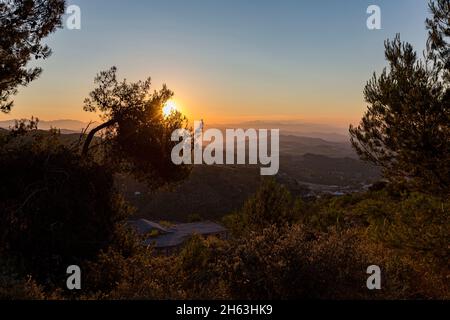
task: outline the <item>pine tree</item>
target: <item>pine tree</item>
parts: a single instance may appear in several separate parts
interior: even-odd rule
[[[429,33],[428,45],[423,58],[419,59],[410,43],[403,43],[398,34],[393,41],[387,40],[385,44],[385,55],[389,65],[380,75],[375,74],[367,84],[364,91],[365,100],[369,105],[358,127],[350,126],[351,142],[362,159],[367,160],[381,167],[385,177],[391,182],[401,182],[412,188],[441,195],[450,195],[450,26],[450,0],[429,1],[430,10],[433,16],[426,22]]]
[[[49,47],[40,43],[44,38],[61,26],[61,17],[64,12],[65,0],[8,0],[10,1],[0,1],[0,111],[6,113],[10,111],[13,105],[10,97],[17,93],[17,87],[21,85],[24,86],[37,78],[42,72],[42,68],[27,68],[27,64],[33,59],[44,59],[50,56],[51,52]]]

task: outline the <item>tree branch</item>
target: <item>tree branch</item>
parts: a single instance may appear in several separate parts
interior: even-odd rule
[[[109,127],[117,123],[117,120],[116,119],[112,119],[95,128],[90,131],[84,143],[82,152],[82,156],[85,157],[87,156],[89,151],[89,147],[95,135],[96,134],[100,131]]]

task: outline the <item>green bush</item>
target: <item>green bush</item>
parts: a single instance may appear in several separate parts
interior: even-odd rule
[[[225,225],[231,230],[234,235],[239,236],[251,231],[262,230],[267,227],[274,225],[281,227],[292,224],[300,218],[303,207],[303,202],[299,199],[294,199],[289,191],[284,185],[280,185],[272,179],[264,179],[255,195],[249,198],[245,203],[242,209],[224,218]]]

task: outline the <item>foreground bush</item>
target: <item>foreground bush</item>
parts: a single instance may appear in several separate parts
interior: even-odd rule
[[[112,173],[103,165],[81,159],[72,149],[57,143],[54,136],[29,138],[25,133],[10,141],[3,139],[0,155],[0,173],[4,179],[0,187],[0,298],[5,299],[441,299],[450,298],[448,282],[449,202],[443,199],[417,193],[407,193],[382,190],[336,198],[330,197],[307,203],[294,199],[286,188],[266,180],[255,196],[250,198],[242,209],[225,219],[234,235],[229,241],[194,236],[177,255],[169,256],[156,256],[152,249],[142,245],[142,240],[126,227],[126,220],[131,210],[115,191]],[[82,291],[65,292],[66,267],[74,263],[83,269]],[[366,288],[367,268],[371,265],[379,265],[382,271],[382,290],[370,291]]]
[[[0,173],[2,180],[0,187],[0,254],[3,260],[8,257],[16,262],[16,272],[25,276],[29,275],[45,284],[53,283],[61,286],[65,285],[66,267],[75,264],[81,265],[87,260],[94,259],[102,248],[106,248],[114,240],[117,225],[125,219],[129,213],[126,205],[115,192],[112,173],[106,168],[93,162],[82,161],[78,155],[66,146],[57,143],[54,136],[43,137],[26,135],[3,144],[0,150]]]

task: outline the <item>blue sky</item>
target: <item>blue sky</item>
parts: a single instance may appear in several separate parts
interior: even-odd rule
[[[82,30],[60,30],[47,40],[54,53],[47,61],[37,63],[45,69],[42,77],[20,92],[16,99],[16,107],[10,116],[0,115],[3,118],[38,116],[44,119],[77,118],[82,120],[95,119],[94,115],[82,113],[82,101],[93,86],[92,81],[96,73],[113,65],[119,67],[119,76],[135,81],[151,75],[156,90],[165,82],[176,94],[176,102],[190,118],[204,118],[216,123],[242,119],[306,119],[339,123],[347,123],[360,117],[365,107],[362,94],[364,85],[374,71],[380,71],[385,65],[383,47],[384,40],[401,32],[402,39],[412,43],[419,51],[423,50],[426,39],[424,21],[428,14],[425,0],[329,0],[325,1],[299,0],[183,0],[146,1],[142,0],[73,0],[68,3],[80,6],[82,15]],[[372,4],[380,6],[382,15],[382,30],[369,31],[366,27],[367,7]]]

